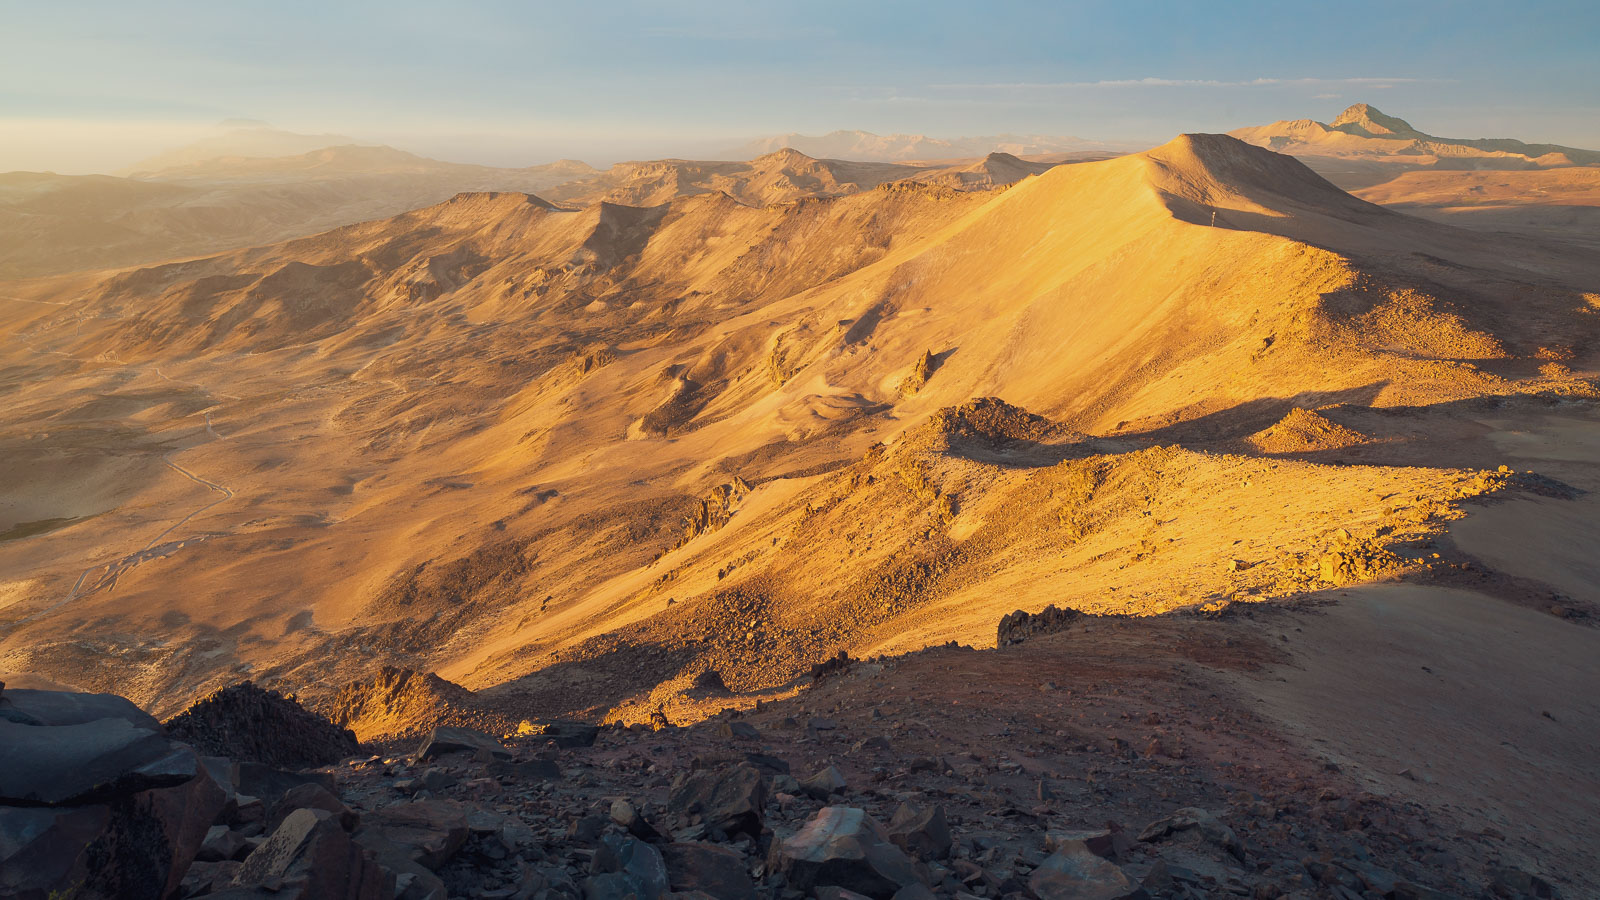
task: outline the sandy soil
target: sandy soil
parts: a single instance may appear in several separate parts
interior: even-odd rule
[[[1298,617],[1283,632],[1292,662],[1236,679],[1242,692],[1259,700],[1259,712],[1281,723],[1305,750],[1333,761],[1374,792],[1414,800],[1456,819],[1475,832],[1500,835],[1525,859],[1584,873],[1600,810],[1600,769],[1591,751],[1600,734],[1600,632],[1473,592],[1427,587],[1378,585],[1352,588],[1319,613]]]

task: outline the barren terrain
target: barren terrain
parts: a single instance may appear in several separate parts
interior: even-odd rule
[[[276,244],[151,265],[0,283],[0,673],[126,695],[163,717],[244,677],[290,689],[369,740],[393,741],[448,719],[511,732],[522,719],[694,723],[727,708],[756,718],[827,701],[865,717],[891,686],[932,709],[973,703],[1015,720],[972,741],[1067,733],[1066,716],[1150,722],[1150,760],[1195,760],[1182,790],[1222,803],[1226,790],[1367,792],[1422,818],[1430,842],[1465,828],[1448,853],[1483,853],[1591,892],[1597,714],[1596,490],[1600,490],[1600,261],[1585,230],[1521,212],[1535,183],[1592,212],[1583,167],[1520,172],[1410,172],[1350,195],[1295,159],[1224,135],[1185,135],[1146,153],[1055,166],[1001,155],[940,168],[813,159],[788,151],[740,164],[632,163],[546,193],[482,192]],[[1108,616],[997,649],[1000,618],[1053,605]],[[810,694],[815,669],[841,652],[882,659],[845,694]],[[1058,694],[1060,722],[1029,723],[1026,696]],[[964,727],[918,707],[928,737],[957,742]],[[1242,780],[1223,776],[1229,765],[1265,767]]]

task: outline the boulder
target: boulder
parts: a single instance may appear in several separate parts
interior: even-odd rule
[[[0,802],[16,804],[76,805],[181,784],[195,777],[200,768],[198,756],[189,748],[168,740],[157,730],[136,726],[125,718],[116,717],[60,726],[33,726],[0,720]]]
[[[1028,878],[1028,889],[1040,900],[1142,900],[1149,895],[1142,887],[1127,876],[1119,867],[1095,854],[1081,842],[1066,841],[1034,871]]]
[[[430,870],[436,870],[452,857],[466,841],[469,834],[469,826],[465,808],[452,801],[427,799],[392,804],[366,816],[356,838],[360,843],[360,833],[370,831],[376,837],[403,850],[407,857]]]
[[[1179,809],[1169,816],[1152,823],[1139,834],[1138,840],[1142,842],[1153,842],[1173,835],[1188,833],[1225,850],[1241,861],[1244,857],[1244,847],[1234,832],[1206,810],[1193,807]]]
[[[1045,833],[1045,844],[1047,852],[1054,852],[1070,842],[1081,842],[1092,852],[1103,858],[1116,861],[1126,854],[1135,846],[1135,842],[1125,832],[1106,829],[1090,829],[1086,830],[1052,831]]]
[[[320,809],[332,813],[341,826],[347,831],[353,831],[359,823],[359,816],[322,785],[314,783],[304,783],[296,786],[287,791],[276,803],[267,822],[268,831],[274,831],[290,813],[299,809]]]
[[[903,802],[895,811],[886,830],[892,842],[913,856],[928,861],[949,858],[952,846],[952,838],[942,806],[937,805],[921,808]]]
[[[917,866],[903,851],[892,843],[883,827],[859,808],[835,806],[822,809],[795,836],[773,843],[767,864],[768,871],[786,876],[789,887],[802,891],[809,891],[819,886],[834,885],[880,900],[887,900],[903,888],[923,881]]]
[[[239,832],[231,829],[226,825],[214,825],[208,831],[196,855],[196,859],[203,862],[241,861],[248,855],[249,849],[245,837]]]
[[[610,805],[610,817],[612,821],[626,829],[633,837],[649,842],[658,842],[663,838],[658,830],[649,822],[644,817],[632,803],[625,799],[617,799]]]
[[[674,842],[659,847],[665,863],[670,888],[675,892],[701,891],[720,900],[756,900],[756,887],[748,872],[744,855],[736,850],[704,842]]]
[[[372,854],[378,864],[396,883],[396,900],[448,900],[448,891],[440,878],[414,859],[412,848],[391,843],[372,828],[360,828],[352,836],[352,840]]]
[[[736,765],[741,762],[747,762],[771,774],[789,774],[791,770],[789,764],[781,758],[754,751],[717,751],[696,754],[692,760],[691,769],[713,769]]]
[[[462,752],[472,754],[482,750],[502,759],[508,759],[513,755],[498,739],[486,733],[467,728],[451,726],[438,726],[431,731],[417,752],[416,757],[419,762],[431,760],[450,753]]]
[[[562,749],[573,749],[593,746],[598,736],[599,730],[598,726],[583,723],[558,721],[544,725],[541,734],[545,739],[553,742]]]
[[[736,720],[721,723],[716,731],[719,737],[730,739],[747,739],[756,740],[760,738],[760,732],[748,722]]]
[[[814,799],[826,802],[831,795],[844,793],[847,787],[846,779],[838,769],[832,766],[828,766],[800,783],[802,791]]]
[[[624,900],[658,900],[669,894],[668,872],[661,853],[653,846],[634,838],[611,834],[602,839],[591,860],[591,877],[584,882],[584,893],[587,900]]]
[[[270,810],[291,790],[303,784],[316,784],[331,794],[336,792],[334,780],[329,773],[310,771],[287,771],[265,764],[250,762],[238,762],[235,767],[234,786],[238,793],[245,796],[257,798]]]
[[[0,719],[26,725],[43,726],[78,725],[109,718],[120,718],[139,728],[160,732],[160,723],[129,700],[116,695],[21,689],[10,689],[0,695]]]
[[[759,769],[745,762],[730,768],[713,771],[693,772],[679,778],[669,792],[668,808],[675,813],[697,819],[708,829],[721,831],[729,835],[745,834],[758,839],[762,826],[762,813],[767,802],[768,788],[766,778]]]
[[[323,900],[388,900],[395,895],[395,878],[380,867],[372,853],[352,840],[331,812],[315,809],[300,809],[290,814],[272,835],[245,859],[234,879],[234,886],[245,888],[266,887],[277,897]]]
[[[70,895],[78,900],[159,898],[174,895],[225,802],[225,793],[202,768],[187,781],[177,785],[110,797],[103,802],[70,807],[0,806],[0,897],[39,898]]]

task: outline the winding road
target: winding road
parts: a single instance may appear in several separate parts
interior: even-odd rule
[[[164,557],[187,545],[188,540],[167,540],[172,533],[196,517],[235,496],[231,488],[203,477],[181,466],[172,459],[190,447],[170,451],[162,456],[162,463],[189,480],[219,495],[216,499],[195,509],[168,525],[141,549],[108,562],[96,563],[84,569],[65,598],[16,621],[0,627],[11,630],[41,618],[81,597],[114,585],[120,575],[143,562]],[[193,388],[220,399],[239,400],[235,396],[215,393],[199,383],[179,381],[168,376],[157,367],[151,366],[152,373],[169,383]],[[227,436],[217,432],[213,426],[211,409],[203,410],[205,433],[214,441],[226,440]],[[79,358],[62,351],[44,351],[34,346],[28,335],[19,332],[15,335],[33,352]],[[70,304],[0,295],[0,300],[64,307]]]

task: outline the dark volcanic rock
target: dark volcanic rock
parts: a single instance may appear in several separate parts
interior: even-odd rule
[[[591,861],[591,877],[584,882],[584,895],[589,900],[627,900],[656,900],[667,895],[670,889],[667,867],[660,852],[655,847],[634,838],[617,835],[607,835],[600,843]]]
[[[239,832],[231,829],[225,825],[214,825],[208,831],[196,855],[196,859],[203,862],[240,861],[248,854],[246,838]]]
[[[552,722],[543,726],[542,736],[563,749],[573,749],[593,746],[598,736],[599,730],[598,726],[574,722]]]
[[[801,789],[809,796],[816,800],[826,802],[831,795],[844,793],[847,787],[846,779],[838,769],[832,766],[828,766],[807,779],[800,782]]]
[[[332,794],[336,789],[332,776],[326,773],[313,771],[292,772],[257,763],[240,763],[234,766],[234,784],[239,794],[257,798],[270,810],[285,794],[301,785],[314,783]]]
[[[83,900],[143,900],[173,895],[225,802],[224,790],[202,769],[180,785],[114,796],[106,802],[65,808],[0,806],[0,897],[38,898],[71,896]]]
[[[1137,838],[1142,842],[1158,841],[1171,835],[1192,834],[1207,842],[1226,850],[1240,860],[1244,858],[1244,848],[1234,832],[1206,810],[1195,807],[1186,807],[1176,811],[1172,815],[1152,823],[1143,830]]]
[[[676,892],[701,891],[720,900],[755,900],[756,888],[747,871],[744,855],[730,848],[702,842],[676,842],[661,846],[671,889]]]
[[[673,786],[669,796],[668,807],[676,814],[699,818],[707,829],[718,830],[730,835],[744,834],[758,838],[762,827],[762,812],[766,804],[768,791],[766,778],[759,769],[745,762],[728,769],[690,773],[680,778]]]
[[[760,739],[760,733],[754,726],[747,722],[735,720],[721,723],[718,727],[717,733],[721,737],[733,739]]]
[[[463,727],[439,726],[432,730],[419,748],[416,757],[419,762],[431,760],[443,755],[456,752],[475,753],[481,750],[501,759],[509,759],[512,755],[498,739],[486,733]]]
[[[921,809],[903,802],[895,811],[886,830],[892,842],[914,856],[926,860],[945,859],[951,854],[952,838],[942,806],[936,805]]]
[[[135,726],[125,718],[106,718],[84,723],[55,726],[31,726],[0,720],[0,803],[57,805],[79,804],[180,784],[194,778],[201,766],[193,750],[168,740],[157,731]]]
[[[111,694],[95,694],[40,690],[12,689],[0,694],[0,719],[27,725],[56,726],[82,724],[105,718],[121,718],[137,727],[155,731],[161,731],[160,723],[127,699]]]
[[[330,764],[360,752],[354,734],[301,707],[295,700],[245,681],[221,690],[205,698],[165,723],[171,736],[200,749],[201,753],[286,768],[302,768]]]
[[[1018,609],[1002,618],[997,629],[997,645],[1001,647],[1021,642],[1033,636],[1061,631],[1069,627],[1084,614],[1071,608],[1061,609],[1052,604],[1038,613],[1031,614]]]
[[[903,888],[921,881],[916,864],[891,842],[884,828],[858,807],[825,807],[794,836],[773,844],[767,863],[769,871],[784,875],[792,888],[805,891],[824,885],[836,885],[870,897],[886,900]]]
[[[267,826],[269,831],[275,830],[293,811],[301,809],[318,809],[330,812],[346,831],[353,831],[359,823],[359,816],[348,807],[334,794],[321,785],[314,783],[305,783],[290,789],[274,805]]]
[[[371,831],[388,843],[404,848],[411,859],[431,870],[436,870],[453,856],[467,840],[469,827],[465,808],[459,803],[443,800],[416,800],[385,807],[365,817],[362,832]]]
[[[245,859],[234,880],[236,887],[266,887],[274,896],[322,900],[388,900],[395,895],[394,877],[379,866],[373,854],[353,841],[331,814],[323,810],[303,809],[293,813],[258,847]]]
[[[1131,900],[1148,897],[1147,892],[1124,873],[1119,867],[1095,854],[1080,842],[1066,842],[1029,875],[1028,887],[1039,900]]]

